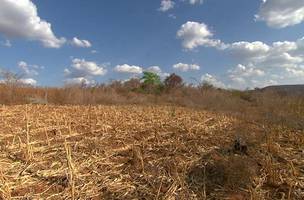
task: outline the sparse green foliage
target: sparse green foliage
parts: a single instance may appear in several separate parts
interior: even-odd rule
[[[156,73],[146,71],[146,72],[143,73],[143,77],[140,79],[144,81],[142,82],[147,85],[159,85],[161,84],[161,80],[159,76],[160,75],[154,74]]]
[[[142,89],[144,92],[151,93],[160,94],[163,89],[164,88],[159,75],[156,74],[152,72],[146,72],[148,71],[144,72],[143,77],[140,79],[143,81],[142,84]]]

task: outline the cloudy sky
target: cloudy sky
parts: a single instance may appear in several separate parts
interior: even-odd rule
[[[18,72],[24,75],[22,80],[26,83],[44,86],[60,86],[66,83],[84,83],[105,82],[115,79],[123,80],[133,77],[138,77],[146,70],[156,72],[163,78],[169,73],[175,72],[183,77],[186,82],[193,83],[208,81],[219,87],[244,89],[276,84],[295,84],[304,83],[304,0],[85,0],[0,0],[0,68]]]

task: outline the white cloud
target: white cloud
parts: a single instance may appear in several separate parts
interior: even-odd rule
[[[147,69],[146,71],[152,72],[157,74],[161,74],[162,72],[161,68],[158,66],[152,66],[148,68]]]
[[[214,86],[214,87],[221,88],[226,88],[225,84],[220,81],[215,77],[214,76],[207,73],[205,74],[201,77],[201,82],[205,83],[203,82],[205,82],[210,84]]]
[[[165,77],[169,76],[169,73],[163,72],[161,68],[158,66],[150,66],[152,67],[148,67],[146,70],[146,71],[151,72],[152,72],[158,75],[162,78],[167,78]]]
[[[175,2],[171,0],[161,0],[161,4],[159,9],[157,10],[164,12],[168,11],[169,10],[174,8],[175,4]]]
[[[20,82],[21,83],[27,85],[32,85],[33,86],[37,85],[37,81],[35,79],[31,78],[23,78],[19,80]]]
[[[143,72],[143,68],[139,66],[124,64],[122,65],[117,65],[114,69],[114,71],[122,73],[128,73],[137,74],[141,74]]]
[[[177,19],[177,16],[173,14],[169,14],[168,17],[173,19]]]
[[[121,73],[139,74],[141,74],[145,71],[150,72],[152,72],[158,75],[162,78],[164,78],[168,76],[169,74],[165,72],[163,72],[161,68],[158,66],[151,66],[144,69],[144,67],[131,65],[125,64],[121,65],[117,65],[114,69],[114,71]]]
[[[4,34],[7,37],[18,37],[28,39],[28,40],[39,41],[46,47],[53,48],[59,48],[67,41],[63,38],[57,38],[53,32],[50,23],[42,19],[38,16],[37,9],[36,5],[30,0],[0,0],[0,33]]]
[[[64,71],[64,75],[66,78],[65,82],[68,83],[91,83],[95,82],[93,79],[93,77],[106,75],[107,71],[106,68],[105,70],[106,64],[98,64],[95,62],[91,61],[87,61],[84,59],[80,59],[76,58],[72,60],[72,64],[69,70],[67,67]]]
[[[10,70],[4,70],[0,68],[0,75],[2,71],[3,72],[9,72],[17,75],[17,83],[28,85],[37,85],[37,81],[32,77],[39,75],[38,71],[36,70],[40,69],[44,69],[43,68],[42,66],[34,65],[30,65],[28,64],[24,61],[20,61],[17,65],[20,70],[22,71],[17,73]],[[0,83],[4,83],[4,80],[0,80]]]
[[[302,44],[302,39],[295,41],[282,41],[275,42],[271,45],[267,45],[260,42],[256,45],[251,45],[251,47],[256,46],[248,49],[248,45],[239,45],[237,51],[241,53],[236,58],[242,63],[233,68],[228,71],[229,82],[231,83],[231,87],[243,89],[245,88],[262,87],[275,83],[280,84],[299,84],[303,83],[304,77],[303,69],[304,63]],[[230,47],[225,50],[232,51],[236,51]]]
[[[285,42],[278,41],[280,42],[274,42],[273,45],[273,49],[278,52],[288,52],[294,50],[296,50],[298,47],[296,42],[284,41]]]
[[[94,85],[96,82],[93,80],[88,79],[83,77],[78,77],[74,78],[69,78],[64,81],[66,83],[64,84],[71,85],[77,85],[81,84],[86,85]]]
[[[290,76],[291,75],[293,77],[297,77],[304,78],[304,66],[297,68],[286,68],[286,70]]]
[[[270,49],[270,47],[266,44],[263,43],[259,41],[252,42],[242,41],[241,42],[237,42],[230,44],[226,45],[226,49],[230,50],[231,52],[240,57],[247,58],[259,57],[265,55]]]
[[[27,67],[27,63],[23,61],[20,61],[18,64],[19,67],[22,68],[26,68]]]
[[[92,45],[88,40],[81,40],[76,37],[75,36],[71,42],[72,45],[76,47],[88,48],[93,46]]]
[[[10,41],[11,40],[4,40],[6,41],[2,41],[1,40],[0,45],[7,47],[11,47],[12,45]]]
[[[192,70],[199,70],[200,68],[200,66],[196,64],[188,64],[182,63],[178,63],[172,66],[174,67],[172,68],[185,72]]]
[[[203,2],[203,0],[189,0],[189,3],[193,5],[198,4],[202,4]]]
[[[285,66],[291,64],[298,64],[304,61],[302,57],[299,53],[300,53],[300,42],[292,42],[288,41],[280,42],[282,41],[276,42],[275,41],[272,45],[268,45],[258,41],[256,42],[239,42],[231,44],[226,50],[234,53],[240,60],[243,58],[252,63],[261,65],[261,64],[269,66],[269,67],[274,66]]]
[[[267,44],[260,41],[249,42],[247,41],[242,41],[226,44],[218,40],[214,40],[212,34],[204,23],[188,22],[181,27],[181,28],[178,32],[178,37],[182,39],[183,46],[187,49],[193,49],[202,46],[215,48],[230,55],[233,55],[235,60],[238,64],[226,71],[226,75],[222,77],[222,83],[224,82],[227,87],[242,89],[266,86],[268,84],[303,84],[304,76],[304,37],[294,41],[278,41],[271,44]],[[217,83],[213,76],[207,74],[202,78]],[[185,71],[188,69],[186,65],[180,64],[175,66],[175,68],[179,68]]]
[[[263,0],[261,7],[258,14],[256,16],[256,20],[260,21],[264,21],[266,22],[268,26],[276,28],[284,28],[290,26],[291,26],[302,23],[304,20],[304,0]]]
[[[34,70],[40,68],[39,66],[35,65],[29,65],[24,61],[20,61],[18,64],[18,66],[26,76],[37,76],[39,74],[38,71]],[[31,69],[31,68],[35,68],[36,69]]]
[[[92,55],[93,54],[97,54],[99,52],[96,50],[91,50]]]
[[[231,77],[238,77],[240,76],[245,77],[260,76],[264,76],[265,74],[265,72],[253,66],[245,66],[240,64],[233,70],[228,71],[231,73]]]
[[[235,68],[228,70],[228,74],[230,81],[229,81],[231,86],[235,88],[247,87],[247,86],[251,84],[251,80],[256,78],[261,77],[265,75],[265,72],[262,70],[257,68],[251,64],[248,65],[250,66],[245,66],[241,64],[238,64]],[[249,80],[249,84],[248,82]]]
[[[177,37],[182,40],[182,46],[186,49],[191,50],[196,48],[200,46],[211,47],[215,47],[222,48],[223,45],[220,40],[216,40],[212,38],[213,34],[209,29],[207,25],[203,23],[189,21],[187,22],[181,26],[177,33]]]
[[[91,61],[87,61],[83,59],[80,59],[76,58],[72,60],[72,64],[71,67],[72,71],[71,71],[67,69],[65,74],[73,77],[77,77],[94,76],[101,76],[106,74],[107,70],[106,70],[104,65],[100,65],[96,63]]]

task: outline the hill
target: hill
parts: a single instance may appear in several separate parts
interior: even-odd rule
[[[304,96],[304,84],[302,85],[284,85],[268,86],[262,89],[262,91],[272,91],[276,92],[280,94],[286,95],[299,96]]]

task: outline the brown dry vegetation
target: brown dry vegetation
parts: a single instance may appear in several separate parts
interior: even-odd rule
[[[253,200],[266,199],[304,199],[304,100],[299,97],[281,96],[273,93],[228,91],[206,88],[183,87],[172,91],[160,94],[142,94],[116,84],[97,88],[81,88],[77,87],[45,89],[25,87],[10,88],[0,86],[1,103],[12,104],[28,103],[28,98],[43,98],[47,90],[49,105],[4,105],[0,107],[0,199],[167,199],[249,199]]]

